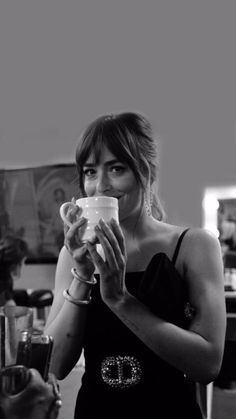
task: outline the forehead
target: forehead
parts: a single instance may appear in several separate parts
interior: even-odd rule
[[[114,155],[106,146],[102,146],[100,150],[98,155],[94,155],[96,154],[92,152],[89,156],[85,162],[85,165],[89,163],[90,164],[104,163],[109,161],[112,160],[117,160],[117,156]]]

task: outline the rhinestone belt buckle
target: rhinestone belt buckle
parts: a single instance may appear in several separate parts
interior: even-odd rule
[[[107,357],[102,361],[101,368],[101,374],[103,381],[107,384],[112,387],[121,389],[126,388],[137,385],[141,379],[142,371],[139,361],[135,357],[131,356],[123,356],[117,355],[119,356],[111,356]]]

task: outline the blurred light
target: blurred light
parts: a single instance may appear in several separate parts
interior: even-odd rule
[[[227,187],[223,187],[215,188],[217,187],[210,188],[206,188],[204,192],[204,196],[202,201],[203,217],[203,228],[204,228],[210,231],[214,234],[219,238],[220,234],[218,227],[218,215],[217,211],[219,207],[219,200],[230,199],[236,199],[236,186]]]
[[[204,209],[210,212],[213,211],[217,211],[217,210],[219,207],[219,202],[217,198],[213,195],[212,194],[210,195],[205,195],[204,199],[203,200],[202,205]]]

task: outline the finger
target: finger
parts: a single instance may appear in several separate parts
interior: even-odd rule
[[[38,392],[41,392],[41,394],[49,403],[53,403],[57,400],[61,400],[61,395],[58,383],[55,376],[51,373],[49,373],[49,377],[47,382],[44,381],[40,373],[35,369],[30,367],[29,371],[31,375],[32,379],[31,386],[36,388]]]
[[[79,214],[83,211],[77,206],[75,207],[68,211],[70,211],[70,215],[68,219],[69,223],[64,223],[64,244],[70,254],[74,247],[78,245],[79,245],[80,247],[81,243],[80,237],[83,235],[86,228],[86,224],[83,228],[83,224],[85,224],[85,219],[84,217],[78,218]],[[76,215],[76,222],[72,222],[72,219],[73,221]],[[78,232],[81,227],[81,232],[79,232],[79,238],[78,236]]]
[[[102,246],[104,253],[106,262],[107,262],[109,266],[112,270],[118,268],[117,263],[117,259],[114,250],[115,245],[114,242],[113,238],[114,238],[113,234],[110,230],[106,224],[103,229],[100,225],[100,224],[95,227],[95,231],[100,243]],[[107,235],[111,237],[107,237],[105,232],[103,230],[107,231]]]
[[[93,245],[88,241],[86,244],[86,249],[87,249],[92,260],[94,264],[100,273],[100,274],[104,274],[105,272],[106,267],[105,263],[103,259],[98,253],[95,246]]]
[[[119,246],[123,255],[126,256],[126,249],[124,236],[120,227],[120,226],[117,221],[113,218],[112,218],[110,222],[110,225],[116,237],[119,244]]]
[[[114,253],[114,259],[118,266],[123,267],[124,261],[124,256],[120,247],[117,239],[109,225],[105,223],[103,219],[102,218],[99,222],[99,226],[107,239],[108,239],[112,249],[112,253],[111,254],[111,249],[107,249],[110,254],[110,257],[112,257]]]
[[[87,225],[87,219],[83,217],[80,218],[80,219],[71,226],[67,232],[67,236],[66,238],[69,243],[72,241],[73,242],[79,244],[78,239],[78,232],[79,234],[79,238],[82,237],[82,236]],[[80,238],[80,243],[82,243],[81,239]]]
[[[89,242],[93,245],[100,243],[99,242],[97,237],[95,233],[93,236],[89,238]]]
[[[50,373],[49,372],[47,384],[51,387],[54,398],[49,408],[47,417],[51,419],[56,419],[59,413],[60,408],[62,407],[62,403],[60,390],[59,385],[56,378],[54,374]]]
[[[48,378],[47,383],[52,386],[53,392],[55,396],[60,397],[61,397],[60,388],[60,387],[56,378],[54,374],[49,372],[48,374]]]
[[[24,395],[28,395],[30,394],[35,396],[36,398],[36,395],[41,394],[42,397],[46,397],[50,399],[50,401],[53,400],[53,396],[52,392],[48,386],[46,384],[38,370],[34,368],[31,368],[28,370],[29,374],[29,380],[27,385],[23,391],[17,395],[14,396],[15,398],[19,396],[20,397]]]
[[[55,399],[55,400],[51,405],[47,413],[47,419],[57,419],[59,414],[59,411],[62,406],[62,400],[60,399]]]
[[[76,222],[81,214],[82,213],[82,209],[76,205],[72,205],[74,206],[70,206],[66,214],[66,217],[68,221],[72,224]]]
[[[41,375],[38,370],[34,368],[30,368],[29,371],[30,374],[34,383],[35,382],[38,384],[36,385],[42,384],[43,386],[45,382],[44,381]]]
[[[87,228],[88,220],[86,218],[82,217],[83,222],[81,225],[78,221],[78,223],[79,224],[75,223],[75,231],[77,228],[77,233],[79,234],[76,234],[77,243],[81,245],[81,243],[84,243],[84,239],[83,239],[85,232]]]

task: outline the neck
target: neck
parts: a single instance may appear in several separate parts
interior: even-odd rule
[[[140,211],[135,214],[133,214],[123,220],[121,220],[120,225],[121,227],[127,243],[128,240],[136,240],[138,241],[144,237],[149,231],[151,226],[152,226],[155,221],[153,217],[148,215],[147,214],[144,208]]]

